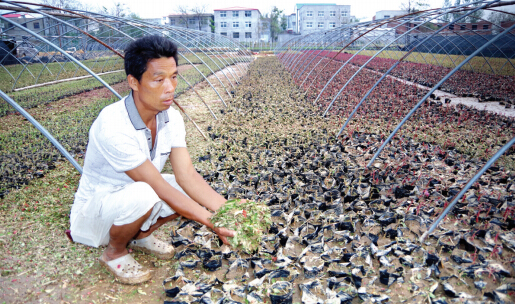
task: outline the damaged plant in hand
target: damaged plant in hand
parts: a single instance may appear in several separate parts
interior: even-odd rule
[[[247,252],[253,252],[259,249],[259,244],[264,233],[267,232],[272,223],[271,218],[270,209],[264,204],[252,201],[247,201],[243,202],[238,199],[229,200],[219,209],[218,209],[210,219],[215,227],[224,227],[236,231],[235,236],[229,239],[232,246],[243,250]]]

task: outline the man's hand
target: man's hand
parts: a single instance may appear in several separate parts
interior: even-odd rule
[[[227,237],[234,237],[236,233],[235,231],[227,229],[228,228],[219,227],[215,227],[217,228],[213,228],[213,230],[220,238],[223,242],[224,244],[228,245],[230,244],[228,240],[227,241]]]

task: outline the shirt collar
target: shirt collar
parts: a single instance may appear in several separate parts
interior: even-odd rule
[[[131,90],[129,94],[125,99],[125,106],[130,120],[136,130],[139,130],[146,129],[146,126],[141,117],[136,107]],[[158,118],[159,121],[163,121],[168,124],[169,120],[169,119],[167,111],[162,111],[157,114]]]

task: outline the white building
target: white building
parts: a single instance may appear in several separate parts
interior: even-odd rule
[[[296,20],[291,22],[295,22],[294,32],[303,35],[305,35],[315,31],[324,30],[329,30],[333,28],[339,27],[350,22],[351,14],[350,16],[351,5],[337,5],[333,3],[326,4],[322,3],[302,3],[295,5],[295,10]]]
[[[377,11],[373,19],[374,20],[378,20],[382,19],[389,18],[393,17],[407,14],[407,11],[401,10],[380,10],[382,11]]]
[[[259,41],[261,29],[262,26],[260,21],[261,15],[259,10],[254,8],[236,7],[228,7],[230,8],[214,9],[215,33],[229,37],[242,42],[254,42]]]
[[[196,30],[207,32],[212,32],[210,24],[214,18],[214,14],[203,13],[205,14],[173,14],[166,17],[165,25],[168,25],[186,28]]]

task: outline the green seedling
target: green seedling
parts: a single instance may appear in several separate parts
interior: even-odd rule
[[[224,227],[236,231],[236,235],[229,239],[232,246],[236,248],[241,249],[247,252],[252,252],[258,250],[262,236],[269,228],[272,222],[269,208],[265,204],[251,201],[242,202],[238,199],[228,200],[221,208],[220,207],[210,219],[215,227]]]

